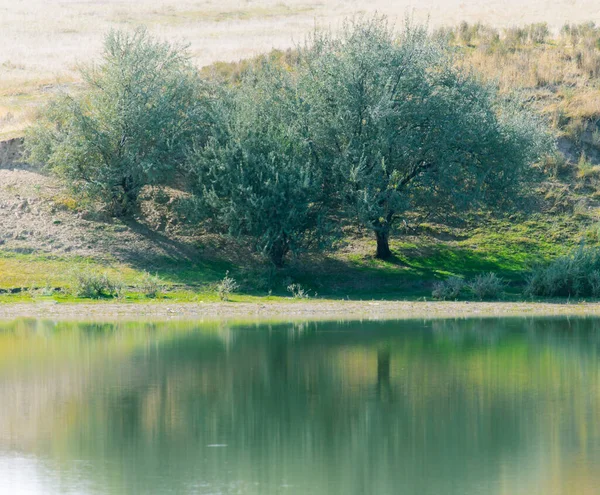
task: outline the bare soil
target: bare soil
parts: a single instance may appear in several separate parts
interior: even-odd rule
[[[171,319],[248,321],[299,320],[353,320],[463,318],[511,317],[600,316],[600,303],[563,303],[457,302],[418,302],[396,301],[370,302],[364,301],[292,301],[288,302],[242,303],[179,303],[155,302],[143,304],[103,302],[97,303],[59,303],[53,302],[0,304],[0,320],[10,320],[18,318],[40,318],[56,320],[114,321],[131,320],[167,320]]]
[[[60,182],[40,169],[20,162],[16,140],[0,142],[0,250],[11,252],[79,256],[125,262],[134,260],[139,263],[158,257],[168,257],[189,259],[198,254],[194,246],[195,238],[169,231],[171,219],[156,208],[148,209],[135,220],[125,222],[115,219],[88,205],[80,206]]]

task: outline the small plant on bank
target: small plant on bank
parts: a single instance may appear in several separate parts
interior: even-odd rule
[[[229,276],[229,271],[227,271],[225,276],[217,285],[217,293],[221,301],[229,301],[229,296],[239,288],[239,284],[235,280],[235,279]]]
[[[600,271],[594,269],[588,276],[588,280],[590,285],[591,293],[592,297],[596,298],[600,297]]]
[[[75,296],[83,298],[97,299],[103,297],[112,297],[119,298],[123,296],[124,292],[124,286],[121,281],[110,277],[107,273],[100,273],[92,271],[90,272],[77,272],[74,276],[73,292]]]
[[[291,293],[293,298],[296,299],[306,299],[310,298],[310,296],[309,292],[302,287],[301,284],[293,283],[287,286],[287,291]]]
[[[540,265],[532,269],[528,279],[525,294],[531,296],[560,297],[578,296],[585,297],[600,297],[600,248],[582,246],[568,254],[557,258],[547,265]]]
[[[498,299],[502,294],[506,285],[504,281],[494,273],[488,273],[479,275],[469,282],[468,287],[478,300],[494,299]]]
[[[165,286],[162,280],[156,275],[152,275],[145,271],[140,282],[138,285],[138,288],[143,295],[148,298],[156,298],[160,296],[164,290]]]
[[[446,280],[437,282],[434,285],[432,293],[432,297],[439,300],[453,300],[459,298],[465,287],[465,281],[459,277],[451,277]]]
[[[54,287],[49,283],[51,282],[46,282],[46,284],[42,287],[34,288],[30,289],[29,293],[30,292],[32,296],[37,296],[48,297],[54,295],[55,291]]]

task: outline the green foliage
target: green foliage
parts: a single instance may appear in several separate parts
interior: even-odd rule
[[[296,283],[292,283],[287,286],[287,291],[291,293],[293,298],[296,299],[306,299],[310,298],[310,296],[309,291],[303,288],[301,284]]]
[[[382,16],[346,22],[339,35],[319,30],[297,50],[260,57],[227,75],[234,83],[210,86],[200,80],[182,48],[157,41],[141,29],[130,35],[112,31],[106,38],[102,63],[83,70],[84,84],[81,93],[57,99],[28,134],[27,144],[31,158],[45,163],[85,194],[103,200],[118,215],[131,213],[145,185],[175,185],[187,192],[179,202],[183,216],[209,230],[249,242],[280,268],[289,257],[311,248],[331,246],[349,218],[376,233],[379,259],[391,257],[389,238],[397,222],[425,218],[436,222],[484,207],[507,207],[529,183],[529,164],[552,147],[541,124],[523,109],[518,97],[499,97],[496,89],[458,66],[446,44],[448,36],[429,36],[425,28],[408,24],[397,34]],[[464,24],[458,37],[466,41],[487,35],[496,44],[499,33]],[[515,38],[537,42],[547,34],[542,25],[515,32]]]
[[[96,299],[104,297],[121,297],[124,290],[124,286],[121,281],[111,277],[106,273],[102,273],[91,271],[79,271],[74,274],[73,289],[74,295],[78,297]]]
[[[240,237],[249,237],[259,252],[265,253],[275,266],[281,267],[288,252],[296,253],[308,247],[324,245],[334,230],[328,221],[329,205],[334,196],[330,193],[334,185],[327,163],[317,161],[307,121],[305,103],[299,94],[293,75],[276,62],[266,60],[260,69],[246,76],[236,91],[222,93],[223,103],[220,107],[221,131],[211,138],[205,146],[197,146],[189,161],[196,211],[213,229]]]
[[[483,84],[469,72],[457,68],[450,53],[443,44],[428,35],[425,29],[407,24],[398,37],[383,18],[347,22],[339,36],[318,31],[301,52],[298,86],[306,102],[312,149],[320,164],[330,164],[332,173],[341,178],[340,196],[362,225],[375,232],[378,242],[378,257],[389,257],[388,236],[395,223],[409,213],[421,213],[432,218],[444,218],[474,207],[493,204],[504,206],[525,186],[529,165],[551,147],[551,141],[543,131],[543,126],[524,110],[516,98],[500,98],[493,87]]]
[[[499,299],[503,293],[505,286],[505,282],[494,273],[490,272],[490,273],[477,275],[473,280],[468,283],[468,287],[475,297],[480,300]]]
[[[197,145],[189,160],[197,213],[215,230],[251,238],[259,250],[264,251],[277,267],[282,265],[288,252],[297,253],[308,246],[325,245],[336,237],[332,220],[349,214],[377,235],[379,258],[390,257],[389,235],[397,220],[416,214],[439,219],[485,205],[507,205],[525,185],[529,164],[551,146],[539,123],[525,113],[516,99],[501,101],[492,87],[484,85],[468,72],[457,69],[450,53],[437,37],[430,37],[425,29],[407,24],[398,37],[383,18],[347,22],[339,35],[318,31],[299,50],[291,66],[282,58],[267,58],[256,64],[231,91],[222,91],[218,130],[205,144]]]
[[[451,277],[446,280],[437,282],[434,285],[432,293],[432,297],[439,300],[453,300],[458,299],[466,286],[464,279],[457,277]]]
[[[539,265],[532,270],[529,276],[525,293],[531,296],[562,297],[574,296],[589,297],[600,297],[600,249],[596,247],[586,247],[582,245],[577,249],[566,255],[557,258],[547,265]]]
[[[155,298],[159,296],[164,290],[165,286],[161,278],[156,275],[152,275],[148,272],[144,272],[139,283],[137,284],[137,288],[141,291],[144,296],[148,298]]]
[[[130,35],[113,30],[105,37],[103,57],[99,64],[80,69],[84,84],[82,90],[74,95],[65,95],[52,102],[35,125],[27,132],[26,145],[31,160],[45,164],[64,178],[80,192],[101,200],[107,204],[115,215],[128,214],[135,207],[140,189],[149,184],[162,184],[170,180],[192,138],[201,139],[207,122],[206,109],[207,90],[201,83],[183,48],[158,41],[150,37],[145,30],[141,29]]]
[[[228,301],[230,295],[239,289],[239,284],[235,280],[235,279],[229,276],[229,272],[227,270],[225,277],[217,284],[216,288],[218,296],[221,301]]]

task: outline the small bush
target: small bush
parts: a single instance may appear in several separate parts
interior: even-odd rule
[[[225,276],[217,285],[217,293],[221,301],[228,301],[230,294],[234,292],[239,288],[239,284],[231,277],[229,277],[229,271],[227,271]]]
[[[73,292],[76,297],[96,299],[103,297],[121,297],[123,294],[124,286],[120,280],[110,278],[107,273],[100,273],[92,271],[93,272],[81,272],[75,273],[74,277]]]
[[[528,278],[525,294],[532,296],[559,297],[579,296],[586,297],[600,297],[600,249],[582,246],[567,255],[559,257],[547,265],[540,265],[533,268]]]
[[[543,170],[550,174],[551,176],[559,178],[567,175],[572,170],[572,166],[566,157],[558,152],[556,153],[549,154],[542,158],[541,165]]]
[[[156,298],[161,294],[164,289],[164,284],[162,280],[156,275],[152,275],[146,271],[138,285],[138,289],[148,298]]]
[[[465,282],[462,278],[456,277],[451,277],[446,280],[435,283],[432,293],[432,297],[439,300],[450,300],[457,299],[461,294],[465,287]]]
[[[468,285],[469,288],[472,292],[479,300],[492,299],[498,299],[503,293],[505,286],[504,281],[494,273],[480,274],[472,280]]]
[[[288,284],[287,291],[291,293],[293,298],[296,299],[308,299],[310,296],[309,292],[302,287],[301,284],[293,283],[289,285]]]
[[[54,287],[48,282],[46,282],[45,286],[41,288],[38,290],[38,294],[42,296],[50,296],[54,295],[55,291]]]

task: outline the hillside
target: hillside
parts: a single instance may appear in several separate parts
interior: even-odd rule
[[[350,229],[336,251],[324,254],[308,254],[290,261],[285,270],[275,271],[242,242],[193,230],[177,223],[169,213],[168,202],[162,211],[142,206],[134,220],[124,221],[108,217],[93,205],[77,203],[66,187],[43,171],[14,160],[18,153],[11,160],[3,159],[0,168],[0,293],[0,300],[67,298],[78,274],[97,271],[104,272],[126,284],[132,300],[144,299],[138,292],[146,272],[159,275],[167,298],[183,301],[216,299],[214,285],[228,272],[242,285],[235,299],[246,300],[248,296],[289,296],[287,285],[298,282],[312,295],[331,298],[373,299],[430,297],[432,281],[451,275],[472,276],[485,271],[498,273],[518,286],[523,279],[525,270],[533,263],[564,252],[578,243],[582,230],[591,225],[589,216],[574,216],[570,213],[557,214],[551,209],[528,218],[519,215],[504,219],[486,218],[483,228],[478,218],[459,227],[422,224],[398,233],[391,244],[396,256],[388,263],[375,259],[373,240],[360,231]],[[6,150],[5,141],[0,148]]]
[[[34,118],[36,108],[50,96],[78,80],[76,66],[98,56],[104,36],[109,29],[126,29],[144,25],[161,38],[189,43],[194,62],[200,67],[218,61],[230,62],[258,55],[274,48],[285,49],[295,46],[317,25],[335,28],[347,17],[377,13],[389,16],[394,22],[401,23],[407,14],[419,22],[428,22],[432,28],[455,25],[464,20],[472,24],[480,22],[503,28],[545,21],[553,33],[557,33],[564,23],[600,22],[600,6],[594,0],[523,0],[461,0],[398,0],[394,1],[376,0],[365,5],[354,1],[330,0],[263,0],[243,2],[226,0],[220,2],[183,0],[140,0],[133,3],[120,0],[91,0],[84,2],[49,0],[30,0],[19,2],[0,0],[0,129],[0,139],[18,137],[26,124]]]
[[[548,120],[556,136],[557,150],[535,169],[541,182],[532,196],[537,201],[530,214],[514,212],[503,218],[475,212],[452,225],[436,225],[421,221],[409,222],[394,234],[392,244],[395,257],[386,263],[373,258],[374,241],[361,230],[349,225],[335,250],[324,254],[308,253],[290,261],[285,269],[277,272],[243,242],[205,233],[199,228],[181,224],[171,207],[180,191],[147,189],[136,217],[126,222],[107,216],[97,205],[81,202],[62,184],[43,170],[22,163],[20,138],[0,142],[0,289],[6,298],[67,297],[78,274],[90,271],[105,272],[126,284],[129,299],[143,299],[142,287],[149,274],[157,274],[168,296],[177,300],[215,299],[215,284],[228,273],[241,285],[238,298],[290,295],[286,288],[294,282],[323,297],[361,299],[430,297],[432,282],[453,275],[469,277],[485,272],[495,272],[510,282],[509,293],[517,292],[530,266],[568,251],[583,241],[593,245],[600,241],[600,55],[600,29],[592,24],[568,26],[555,36],[545,24],[528,25],[521,28],[497,29],[481,24],[462,24],[455,28],[438,30],[457,50],[457,63],[472,67],[483,78],[496,82],[506,94],[516,91]],[[261,58],[232,63],[216,63],[201,70],[206,77],[217,77],[235,84],[247,68]],[[292,52],[273,51],[268,57],[293,59]],[[66,86],[67,91],[77,91],[77,86]]]

